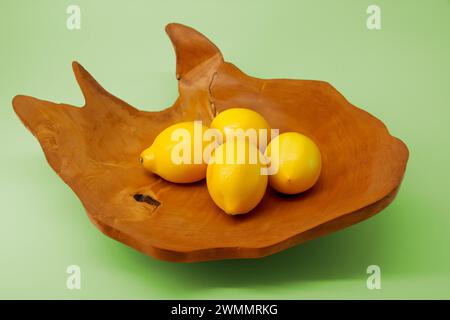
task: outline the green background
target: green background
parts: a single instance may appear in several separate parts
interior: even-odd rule
[[[450,298],[450,206],[449,185],[450,49],[450,1],[312,1],[205,1],[26,1],[0,0],[0,148],[0,298],[369,298]],[[48,166],[38,143],[19,121],[11,106],[12,97],[19,93],[59,102],[82,105],[83,99],[72,74],[71,61],[76,60],[82,63],[107,90],[140,109],[155,110],[171,105],[177,96],[174,53],[163,27],[171,21],[192,25],[214,41],[227,59],[251,75],[267,78],[279,77],[327,80],[343,93],[352,103],[365,109],[385,122],[392,134],[407,142],[411,158],[397,199],[379,215],[347,229],[263,259],[182,264],[159,261],[141,254],[101,234],[89,221],[79,200]],[[369,4],[379,4],[382,15],[382,30],[371,31],[366,28],[366,10]],[[366,289],[366,267],[372,264],[380,265],[382,274],[382,290]],[[72,264],[81,266],[81,290],[67,290],[66,285],[66,267]],[[81,9],[81,30],[68,30],[66,9],[69,4],[78,4]]]

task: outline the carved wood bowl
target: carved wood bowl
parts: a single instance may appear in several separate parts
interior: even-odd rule
[[[32,97],[19,95],[13,99],[14,110],[25,125],[39,140],[48,162],[56,172],[72,189],[82,202],[92,222],[105,234],[142,252],[160,259],[175,261],[196,261],[238,258],[256,258],[272,254],[313,238],[341,229],[368,218],[386,207],[396,195],[405,170],[408,157],[408,149],[402,141],[390,135],[384,124],[372,115],[352,105],[331,85],[322,81],[276,79],[264,80],[248,76],[231,63],[225,62],[219,49],[199,32],[181,24],[169,24],[166,29],[175,49],[177,61],[176,69],[179,89],[179,96],[174,105],[160,112],[140,111],[107,92],[80,64],[73,62],[74,73],[85,99],[85,106],[79,107],[40,100]],[[274,128],[279,128],[280,132],[297,131],[311,137],[319,146],[323,159],[323,171],[317,184],[307,192],[294,196],[282,196],[269,188],[261,203],[248,214],[236,217],[224,214],[211,200],[204,181],[185,185],[173,184],[145,171],[140,165],[138,159],[140,152],[150,144],[159,132],[173,123],[190,120],[201,120],[208,125],[216,112],[233,107],[251,108],[262,114]]]

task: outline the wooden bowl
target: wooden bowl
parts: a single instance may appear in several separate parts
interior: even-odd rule
[[[231,63],[225,62],[218,48],[200,33],[184,25],[170,24],[165,28],[175,48],[177,61],[176,70],[180,95],[174,105],[160,112],[147,112],[136,109],[103,89],[80,64],[73,62],[74,73],[85,99],[85,106],[79,107],[40,100],[32,97],[19,95],[13,99],[14,110],[25,125],[39,140],[49,164],[79,197],[93,223],[105,234],[142,252],[160,259],[175,261],[195,261],[237,258],[254,258],[269,255],[305,241],[346,227],[372,216],[388,205],[396,195],[405,170],[408,157],[408,149],[402,141],[390,135],[384,124],[372,115],[352,105],[331,85],[322,81],[276,79],[264,80],[248,76]],[[323,159],[323,170],[319,181],[311,190],[296,196],[283,196],[269,189],[261,203],[248,214],[236,217],[224,214],[211,200],[204,181],[186,185],[173,184],[145,171],[139,164],[138,157],[141,151],[151,144],[158,133],[173,123],[190,120],[202,120],[208,125],[216,112],[232,107],[244,107],[254,109],[263,115],[273,127],[285,131],[297,131],[311,137],[319,146]]]

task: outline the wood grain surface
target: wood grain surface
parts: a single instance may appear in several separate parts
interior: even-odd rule
[[[175,49],[179,96],[174,105],[160,112],[140,111],[107,92],[80,64],[73,62],[74,73],[85,99],[85,106],[81,107],[55,103],[21,95],[14,97],[12,106],[22,122],[38,139],[50,165],[78,196],[92,221],[103,233],[140,251],[160,259],[175,261],[198,261],[237,258],[254,258],[269,255],[305,241],[341,229],[368,218],[386,207],[396,195],[406,168],[408,149],[402,141],[390,135],[385,125],[372,115],[352,105],[331,85],[322,81],[277,79],[265,80],[248,76],[231,63],[225,62],[219,49],[204,36],[191,28],[178,24],[169,24],[166,29]],[[208,125],[216,112],[233,107],[251,108],[262,114],[274,128],[279,128],[281,132],[297,131],[310,137],[319,145],[323,160],[322,174],[317,184],[307,192],[294,196],[285,196],[268,189],[261,203],[247,215],[227,216],[211,200],[204,181],[185,185],[173,184],[143,170],[138,161],[140,152],[152,143],[157,134],[169,125],[182,121],[202,120]]]

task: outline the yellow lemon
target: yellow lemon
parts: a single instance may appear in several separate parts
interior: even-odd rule
[[[265,156],[269,159],[271,167],[278,168],[278,170],[275,174],[269,175],[269,180],[270,186],[281,193],[290,194],[294,194],[302,192],[312,187],[319,178],[321,170],[321,156],[320,151],[316,144],[310,139],[304,135],[294,132],[287,132],[280,135],[273,139],[266,149]]]
[[[253,209],[261,200],[264,196],[268,181],[267,175],[263,175],[261,170],[264,166],[260,160],[263,156],[255,145],[251,144],[245,139],[238,139],[226,142],[215,149],[207,168],[207,176],[206,178],[208,191],[213,200],[222,210],[231,215],[242,214],[246,213]]]
[[[270,126],[263,116],[253,110],[244,108],[230,108],[219,113],[212,121],[210,127],[219,130],[222,134],[225,141],[232,139],[238,134],[240,128],[244,134],[248,133],[247,138],[251,138],[253,142],[259,146],[260,141],[259,134],[266,135],[266,139],[263,150],[270,140]]]
[[[179,123],[171,126],[162,131],[155,139],[152,145],[141,153],[140,157],[140,161],[144,168],[152,172],[169,181],[177,183],[188,183],[198,181],[205,178],[207,165],[203,156],[203,152],[207,144],[203,138],[203,132],[209,128],[198,122],[191,121]]]

